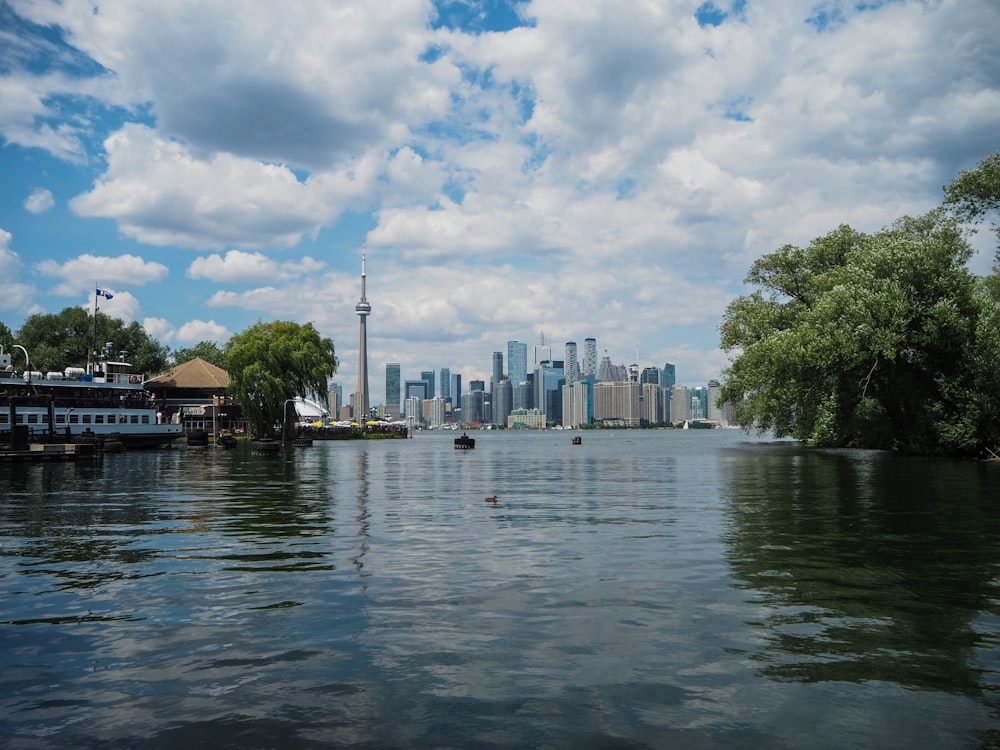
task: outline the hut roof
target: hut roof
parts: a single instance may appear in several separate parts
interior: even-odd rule
[[[185,388],[208,389],[226,389],[230,384],[230,377],[226,371],[200,358],[195,358],[146,381],[147,387]]]

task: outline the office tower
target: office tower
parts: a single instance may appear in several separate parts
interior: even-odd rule
[[[576,428],[583,424],[591,424],[593,420],[593,384],[586,376],[582,376],[577,381],[565,384],[562,389],[562,423],[565,428]]]
[[[675,423],[679,422],[683,422],[690,419],[690,411],[691,401],[689,391],[687,387],[682,385],[675,385],[671,388],[670,405],[670,420]]]
[[[470,392],[475,391],[485,392],[485,385],[484,381],[480,380],[471,380],[469,383],[469,388]]]
[[[507,341],[508,351],[508,376],[512,384],[515,388],[521,383],[525,382],[527,378],[527,344],[516,341]]]
[[[708,390],[703,386],[695,386],[690,389],[691,407],[690,419],[706,419],[708,408]]]
[[[409,397],[405,400],[406,424],[409,429],[413,429],[420,425],[422,420],[421,411],[421,407],[422,401],[416,397]]]
[[[404,392],[404,396],[408,405],[410,398],[415,398],[422,402],[428,398],[428,386],[427,381],[421,379],[414,381],[405,381]],[[412,415],[407,410],[407,417]]]
[[[639,369],[637,364],[634,363],[629,366],[628,371],[627,382],[639,382]]]
[[[721,392],[721,384],[717,379],[713,379],[708,382],[708,399],[707,418],[722,424],[726,424],[722,407],[718,402]]]
[[[667,389],[671,389],[676,383],[676,372],[675,365],[667,362],[664,366],[660,385]]]
[[[335,419],[339,418],[340,411],[343,399],[342,394],[342,385],[339,383],[331,383],[328,388],[328,409]]]
[[[499,384],[503,378],[503,352],[495,351],[492,356],[492,367],[491,392],[493,392]]]
[[[366,297],[365,251],[362,255],[361,280],[361,297],[356,306],[356,312],[359,317],[359,357],[357,387],[353,399],[353,410],[354,418],[363,424],[362,420],[368,420],[370,412],[370,403],[368,385],[367,345],[366,334],[366,317],[371,314],[371,306]]]
[[[452,381],[451,396],[453,405],[460,409],[461,408],[462,388],[462,377],[461,373],[456,373],[451,376]]]
[[[536,345],[533,349],[533,363],[532,370],[536,370],[542,362],[551,362],[552,358],[551,347],[544,345]]]
[[[441,396],[447,404],[451,398],[451,383],[450,368],[441,368],[440,370]]]
[[[435,397],[430,400],[429,426],[433,428],[439,428],[444,424],[445,410],[445,403],[443,398],[439,397]]]
[[[535,386],[534,401],[535,405],[545,414],[548,422],[562,422],[562,408],[561,387],[565,382],[565,375],[562,367],[555,367],[550,364],[543,363],[538,366],[535,373],[534,388]]]
[[[393,419],[398,418],[401,413],[401,404],[400,400],[401,394],[400,388],[401,384],[401,364],[391,362],[386,364],[385,385],[386,385],[385,408],[388,415]]]
[[[421,379],[428,383],[427,398],[433,398],[435,395],[435,373],[432,371],[421,371]]]
[[[623,380],[620,376],[618,366],[612,364],[609,357],[605,351],[605,355],[602,357],[597,369],[597,380],[600,382],[619,382]]]
[[[463,396],[462,405],[462,418],[464,423],[473,424],[481,424],[483,420],[484,396],[484,391],[481,389],[473,389],[467,394]]]
[[[531,409],[533,404],[532,384],[526,381],[515,384],[512,381],[513,397],[513,410],[524,409]]]
[[[506,425],[507,419],[513,408],[513,389],[509,379],[503,378],[499,383],[495,385],[493,395],[493,408],[492,423],[499,425]]]
[[[638,382],[617,381],[611,382],[602,382],[594,384],[594,419],[598,421],[609,421],[618,422],[626,426],[639,426],[642,418],[640,399],[640,386]]]
[[[643,384],[651,383],[652,384],[661,385],[661,373],[660,369],[653,366],[643,368],[638,381]]]
[[[565,363],[564,367],[567,383],[575,383],[579,376],[579,369],[577,357],[577,346],[576,342],[571,341],[565,343]]]
[[[595,338],[586,338],[584,342],[583,365],[583,373],[592,379],[596,378],[598,366],[597,349],[597,343]]]

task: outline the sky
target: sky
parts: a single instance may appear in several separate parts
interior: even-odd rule
[[[371,403],[383,402],[385,363],[400,362],[404,380],[441,368],[489,383],[494,350],[506,353],[508,340],[550,345],[559,359],[565,342],[593,337],[614,364],[676,365],[677,383],[699,385],[719,376],[730,360],[719,347],[719,324],[754,260],[788,243],[802,246],[844,224],[869,233],[942,204],[943,186],[1000,147],[1000,4],[994,0],[873,0],[805,2],[786,0],[562,0],[198,1],[0,0],[0,320],[16,332],[27,316],[77,305],[92,311],[96,287],[112,292],[100,311],[140,325],[169,349],[225,340],[260,320],[310,322],[335,343],[345,400],[357,384],[361,253],[366,253]],[[972,270],[986,274],[992,262],[991,235],[980,232]]]

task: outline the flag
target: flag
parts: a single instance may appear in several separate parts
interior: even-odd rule
[[[107,290],[103,290],[97,287],[96,292],[96,297],[104,297],[109,300],[113,299],[113,295],[109,292]]]

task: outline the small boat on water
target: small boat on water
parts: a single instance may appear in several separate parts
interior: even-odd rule
[[[475,440],[463,432],[462,436],[454,439],[454,445],[455,449],[459,449],[466,450],[475,448]]]
[[[229,430],[221,430],[216,440],[216,446],[227,449],[231,449],[237,447],[237,439]]]
[[[91,441],[119,443],[126,449],[152,447],[169,443],[182,436],[182,425],[165,423],[154,399],[147,395],[144,386],[144,376],[131,372],[131,365],[123,361],[111,361],[105,356],[86,368],[66,367],[63,371],[42,373],[28,368],[18,375],[12,363],[12,354],[0,351],[0,443],[13,443],[14,428],[27,431],[29,442],[65,443]]]
[[[572,439],[572,444],[575,445],[581,445],[582,443],[582,437],[580,436],[574,436]]]

